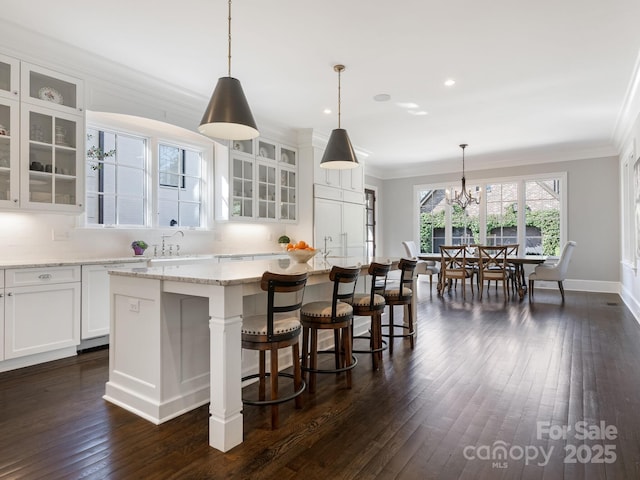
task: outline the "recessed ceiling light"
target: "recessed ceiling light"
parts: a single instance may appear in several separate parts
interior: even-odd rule
[[[389,94],[378,94],[373,97],[374,101],[383,102],[389,101],[391,97],[390,96]]]
[[[328,108],[325,108],[323,111],[324,114],[331,114],[332,112],[332,110]]]
[[[423,116],[428,114],[429,113],[423,110],[408,110],[408,113],[418,116]]]
[[[409,102],[398,102],[400,103],[396,103],[396,105],[402,108],[409,109],[415,109],[419,108],[419,105],[415,103]]]
[[[456,84],[455,80],[451,79],[446,79],[444,83],[445,86],[450,87]]]

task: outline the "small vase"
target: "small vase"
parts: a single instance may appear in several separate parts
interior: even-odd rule
[[[135,257],[136,256],[143,256],[144,254],[145,249],[142,248],[137,246],[134,246],[133,248]]]

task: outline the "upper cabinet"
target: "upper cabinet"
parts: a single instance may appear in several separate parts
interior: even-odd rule
[[[79,79],[41,67],[0,55],[0,208],[17,208],[78,213],[82,211],[84,191],[84,146],[85,124],[83,82]]]
[[[297,221],[297,168],[298,154],[296,149],[262,138],[251,140],[231,141],[228,150],[228,164],[224,155],[216,155],[216,177],[221,179],[221,187],[226,183],[224,179],[228,179],[228,188],[218,188],[217,187],[216,220],[246,220],[292,222]]]
[[[2,55],[0,55],[0,97],[18,100],[19,98],[19,86],[20,62],[16,59]]]

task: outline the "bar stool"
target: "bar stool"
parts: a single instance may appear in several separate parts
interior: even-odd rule
[[[389,338],[389,353],[393,354],[393,342],[395,338],[409,338],[411,348],[414,349],[414,343],[415,329],[414,331],[412,304],[413,293],[409,285],[412,286],[417,260],[411,260],[402,258],[398,266],[401,272],[398,288],[388,288],[385,292],[384,296],[386,305],[389,305],[389,324],[383,324],[382,327],[388,328],[388,332],[381,335]],[[408,316],[407,321],[407,325],[394,325],[394,305],[406,306]],[[401,328],[408,332],[399,334],[394,329]]]
[[[267,314],[243,317],[242,328],[242,348],[259,351],[259,373],[243,377],[243,381],[254,378],[259,378],[258,400],[243,398],[243,405],[271,406],[271,417],[272,429],[278,428],[279,420],[278,404],[295,399],[296,408],[302,408],[302,393],[306,387],[301,371],[299,360],[299,337],[301,329],[298,313],[301,307],[307,274],[285,275],[266,272],[262,275],[261,286],[262,290],[267,292]],[[293,375],[278,370],[278,349],[292,346]],[[279,396],[278,387],[278,377],[293,378],[293,393],[283,397]],[[271,391],[269,400],[265,398],[265,378],[270,376]],[[265,351],[270,351],[270,372],[266,374],[265,363]]]
[[[359,350],[353,349],[353,353],[372,353],[372,365],[374,370],[379,369],[379,363],[382,359],[382,351],[386,349],[383,345],[381,323],[382,325],[382,314],[385,308],[386,304],[384,296],[386,289],[387,276],[390,270],[391,264],[373,263],[370,264],[368,271],[371,282],[371,288],[369,293],[354,294],[352,305],[354,316],[367,316],[371,317],[370,335],[354,336],[354,339],[370,339],[370,346],[369,350]]]
[[[316,373],[336,373],[345,372],[347,386],[350,390],[352,384],[351,371],[357,363],[357,359],[352,354],[351,332],[353,316],[353,307],[351,306],[359,273],[359,267],[349,268],[333,266],[330,272],[330,279],[333,283],[333,293],[331,301],[317,301],[308,303],[302,306],[300,313],[303,335],[302,372],[309,372],[309,392],[315,392],[316,380]],[[325,351],[319,353],[333,353],[335,357],[335,369],[318,369],[317,359],[318,351],[318,330],[331,329],[334,333],[334,350],[330,352]]]

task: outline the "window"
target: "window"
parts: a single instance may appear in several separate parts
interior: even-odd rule
[[[366,244],[366,254],[370,257],[374,257],[376,253],[376,220],[375,216],[376,202],[376,192],[371,189],[365,189],[365,194],[366,238],[365,240]]]
[[[211,178],[213,143],[190,131],[163,123],[136,117],[88,112],[88,120],[97,122],[87,128],[86,226],[133,227],[166,227],[203,228],[208,225],[212,212],[207,206],[213,197],[207,186],[207,178]]]
[[[478,182],[470,187],[474,192],[478,186],[483,193],[480,205],[470,204],[464,212],[458,205],[448,205],[445,196],[446,189],[454,190],[451,185],[432,185],[416,186],[419,240],[421,253],[438,253],[440,244],[453,245],[478,243],[492,245],[500,245],[517,243],[526,247],[519,250],[523,253],[559,256],[566,228],[566,209],[563,194],[566,189],[566,174],[560,173],[542,177],[532,177]]]
[[[86,209],[87,223],[97,225],[134,225],[141,226],[146,224],[146,139],[134,136],[102,130],[87,129],[87,137],[88,163],[86,185],[87,196]]]
[[[202,160],[200,152],[165,144],[160,144],[158,156],[159,162],[158,220],[159,226],[197,227],[201,225],[201,195],[202,187],[201,183]]]

